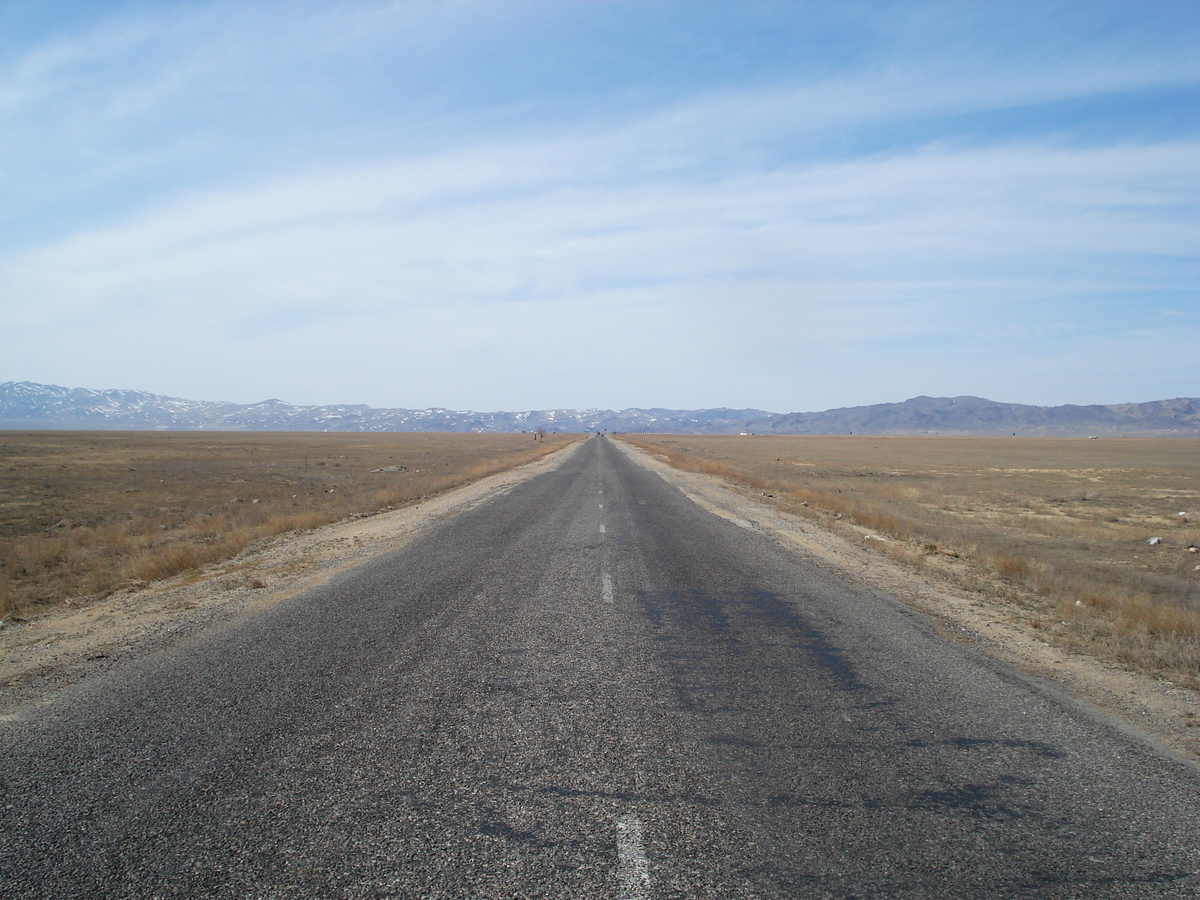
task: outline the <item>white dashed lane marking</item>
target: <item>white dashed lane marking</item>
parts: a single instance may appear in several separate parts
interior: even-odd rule
[[[637,817],[628,816],[617,821],[618,870],[621,883],[621,900],[649,900],[651,882],[647,858],[644,849],[642,824]]]
[[[611,576],[607,574],[602,574],[602,598],[605,602],[614,603],[614,597],[613,584]]]

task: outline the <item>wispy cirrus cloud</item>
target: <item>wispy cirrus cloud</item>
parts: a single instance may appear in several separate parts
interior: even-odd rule
[[[480,44],[471,5],[451,16],[424,10],[417,28],[405,4],[341,8],[312,3],[252,59],[249,52],[273,8],[199,5],[188,18],[136,19],[32,50],[0,81],[0,111],[19,122],[33,97],[67,97],[73,104],[71,129],[156,155],[154,179],[124,198],[117,168],[77,176],[93,191],[71,214],[50,215],[0,251],[7,359],[14,376],[108,387],[114,383],[203,397],[256,400],[269,393],[299,402],[354,400],[392,406],[754,405],[781,411],[901,398],[916,393],[981,393],[1031,403],[1145,398],[1184,392],[1197,364],[1171,360],[1197,334],[1198,129],[1171,119],[1171,103],[1195,87],[1198,66],[1190,55],[1110,36],[1061,46],[1057,57],[1037,55],[1058,38],[1034,29],[1031,48],[1017,48],[979,31],[970,14],[955,26],[968,39],[938,55],[904,45],[923,20],[890,10],[854,24],[874,52],[753,76],[664,85],[624,74],[613,87],[582,82],[553,96],[522,85],[484,89],[464,74],[443,97],[413,100],[420,92],[403,82],[403,103],[351,95],[363,85],[440,70]],[[1128,130],[1099,128],[1089,103],[1118,109],[1131,95],[1166,117],[1140,112]],[[260,103],[299,109],[307,91],[327,93],[310,104],[316,122],[291,123],[291,113],[264,117],[263,134],[252,134]],[[121,68],[99,87],[93,113],[70,73]],[[538,4],[506,17],[488,8],[492,28],[544,21]],[[168,30],[161,61],[129,61],[130,51]],[[227,116],[211,112],[239,78],[250,94]],[[410,45],[419,58],[404,64],[369,60],[370,54]],[[285,75],[317,62],[333,80],[303,76],[281,90]],[[1124,372],[1080,349],[1094,347],[1127,362]],[[161,173],[180,159],[202,162],[173,180]],[[647,83],[650,98],[616,103],[619,93]],[[222,174],[221,164],[245,150],[248,161]],[[330,135],[346,134],[347,150],[330,153]],[[35,180],[25,200],[56,189]],[[197,123],[221,123],[207,144]],[[58,162],[86,155],[76,142]]]

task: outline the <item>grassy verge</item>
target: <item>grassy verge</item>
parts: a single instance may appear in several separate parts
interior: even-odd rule
[[[156,581],[234,557],[258,540],[405,505],[536,459],[578,438],[554,435],[535,442],[532,435],[398,434],[0,432],[0,619],[52,605],[87,600],[124,588]]]
[[[1106,440],[954,438],[637,436],[624,438],[681,468],[718,476],[762,493],[764,499],[854,538],[869,533],[886,539],[869,543],[900,561],[985,595],[1055,641],[1193,687],[1200,687],[1200,553],[1193,549],[1200,544],[1200,441],[1113,439]]]

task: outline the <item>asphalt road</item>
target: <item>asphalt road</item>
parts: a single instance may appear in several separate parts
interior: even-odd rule
[[[562,465],[440,525],[435,532],[328,585],[124,666],[21,719],[0,725],[0,897],[408,898],[1200,897],[1200,774],[1049,688],[965,646],[947,642],[902,605],[840,581],[751,530],[707,514],[603,438],[591,438]]]

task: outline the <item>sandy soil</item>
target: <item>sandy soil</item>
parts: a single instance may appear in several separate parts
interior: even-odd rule
[[[480,504],[557,465],[580,446],[578,442],[536,461],[394,511],[356,517],[308,532],[285,535],[252,547],[234,560],[135,591],[121,593],[77,607],[58,608],[0,628],[0,721],[14,718],[26,710],[52,701],[62,689],[105,671],[125,661],[164,650],[202,630],[320,585],[336,574],[404,546],[442,520]]]
[[[764,503],[758,493],[711,476],[677,470],[660,458],[618,441],[618,446],[652,468],[705,509],[745,527],[759,530],[821,565],[879,593],[889,595],[930,616],[941,633],[950,639],[975,644],[991,655],[1014,664],[1031,674],[1056,684],[1076,698],[1088,702],[1147,739],[1190,760],[1200,760],[1200,697],[1194,691],[1055,647],[1009,609],[1001,608],[982,594],[977,595],[938,580],[935,572],[916,573],[874,549],[887,539],[861,528],[843,525],[859,535],[855,542]]]
[[[443,519],[473,507],[558,464],[581,445],[576,443],[551,456],[400,510],[356,518],[302,534],[286,535],[251,549],[234,560],[191,575],[75,608],[54,610],[0,630],[0,722],[55,699],[61,690],[131,659],[163,651],[202,630],[317,586],[336,574],[405,545]],[[714,477],[677,470],[657,458],[617,441],[617,445],[663,475],[703,508],[745,527],[759,530],[799,553],[861,585],[896,598],[929,615],[947,638],[973,643],[1109,713],[1150,740],[1189,759],[1200,760],[1200,699],[1195,692],[1055,648],[1012,614],[960,589],[941,584],[927,573],[918,575],[870,547],[883,539],[862,529],[860,542],[841,537],[763,503],[752,490],[732,486]]]

